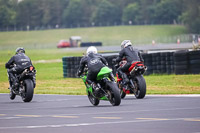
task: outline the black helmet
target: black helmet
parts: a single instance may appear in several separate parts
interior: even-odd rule
[[[25,53],[25,51],[23,47],[18,47],[16,50],[16,54],[21,53]]]

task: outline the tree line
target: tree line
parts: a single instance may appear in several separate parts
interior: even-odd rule
[[[46,28],[57,28],[80,27],[100,26],[119,25],[125,25],[158,24],[173,24],[171,23],[180,24],[185,24],[191,32],[196,33],[200,33],[200,0],[0,0],[0,29],[11,28],[17,28],[34,30]]]

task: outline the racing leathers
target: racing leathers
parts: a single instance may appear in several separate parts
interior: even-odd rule
[[[5,66],[8,70],[9,80],[10,86],[15,85],[13,87],[17,85],[17,81],[18,83],[16,76],[15,78],[14,74],[19,74],[26,68],[30,66],[32,66],[32,62],[31,62],[30,58],[23,53],[19,53],[17,54],[12,57],[11,58],[5,65]],[[35,79],[33,82],[35,83]],[[12,85],[11,84],[12,82]]]
[[[80,64],[77,75],[80,76],[83,72],[86,65],[87,65],[88,70],[87,79],[86,78],[87,83],[91,85],[96,81],[97,75],[100,72],[101,68],[102,68],[108,65],[107,61],[106,60],[103,56],[99,55],[100,54],[89,53],[89,54],[85,56],[81,59]],[[108,77],[113,81],[115,81],[113,74],[111,72],[111,75]]]
[[[133,47],[132,46],[128,46],[124,48],[120,51],[120,52],[118,57],[115,60],[116,63],[118,63],[124,58],[126,59],[127,63],[121,67],[120,67],[117,69],[119,76],[123,78],[124,82],[125,85],[128,81],[127,75],[124,73],[127,72],[129,68],[132,64],[133,63],[137,61],[142,61],[142,62],[144,61],[140,53],[137,49],[133,49]]]

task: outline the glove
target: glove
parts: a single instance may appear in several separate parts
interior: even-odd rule
[[[96,84],[93,82],[92,81],[91,85],[94,90],[96,88]]]
[[[115,58],[113,59],[112,60],[112,64],[116,64],[116,58]]]
[[[81,73],[80,69],[77,73],[77,76],[80,77]]]

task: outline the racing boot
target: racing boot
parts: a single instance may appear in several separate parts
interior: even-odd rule
[[[9,88],[8,89],[12,90],[12,83],[10,77],[8,78],[9,82]]]
[[[91,85],[94,91],[94,95],[97,96],[98,96],[100,89],[100,85],[95,83],[94,81]]]
[[[10,80],[12,84],[11,87],[12,89],[17,88],[18,84],[18,82],[17,78],[16,78],[11,74],[9,74]]]
[[[122,75],[123,83],[123,87],[126,91],[128,88],[128,86],[129,80],[126,74],[124,72]]]
[[[125,85],[129,83],[129,80],[126,74],[124,72],[122,75],[123,81],[124,86]]]
[[[112,82],[116,82],[114,77],[113,73],[110,73],[109,78]]]

